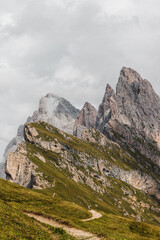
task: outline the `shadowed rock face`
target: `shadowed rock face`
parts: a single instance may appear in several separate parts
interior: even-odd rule
[[[73,130],[73,134],[76,136],[81,137],[81,133],[87,128],[95,128],[96,123],[97,111],[90,103],[86,102],[75,122]]]
[[[132,69],[123,67],[121,71],[118,83],[116,89],[116,94],[114,91],[108,84],[106,90],[102,103],[99,106],[97,119],[96,124],[96,128],[101,132],[112,139],[117,141],[113,133],[115,133],[122,137],[127,144],[141,152],[143,154],[150,158],[160,166],[160,157],[154,152],[160,150],[160,99],[153,89],[151,85],[147,80],[143,80],[139,74]]]

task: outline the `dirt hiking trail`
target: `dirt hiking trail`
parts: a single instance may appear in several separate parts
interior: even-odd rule
[[[40,222],[51,225],[51,226],[56,227],[63,228],[68,234],[73,236],[77,238],[78,239],[96,240],[100,240],[102,239],[98,237],[89,232],[88,232],[71,227],[67,226],[68,225],[63,224],[51,219],[46,218],[42,216],[37,215],[32,213],[24,213],[30,217],[32,217]],[[92,217],[88,219],[84,219],[81,221],[88,221],[100,218],[102,215],[94,210],[90,210],[91,214],[92,212]]]

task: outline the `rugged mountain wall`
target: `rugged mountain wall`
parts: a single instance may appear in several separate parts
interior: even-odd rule
[[[151,85],[148,81],[144,79],[135,71],[129,68],[123,67],[120,73],[120,76],[116,88],[116,93],[108,84],[105,92],[102,102],[99,107],[96,119],[96,123],[93,127],[97,129],[112,140],[124,146],[129,147],[132,151],[137,150],[148,158],[152,159],[153,162],[160,166],[160,99],[153,89]],[[78,121],[80,131],[85,130],[83,126],[87,127],[83,120],[88,116],[88,112],[82,109],[81,114],[81,122],[78,118],[75,125],[75,127]],[[95,111],[94,120],[97,113]],[[91,127],[89,123],[88,122],[88,126]]]

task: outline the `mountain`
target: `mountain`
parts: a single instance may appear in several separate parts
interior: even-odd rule
[[[159,216],[160,210],[159,206],[160,200],[160,173],[159,164],[160,154],[158,133],[160,129],[159,126],[159,120],[160,102],[159,98],[148,81],[141,78],[140,75],[130,68],[122,68],[116,89],[116,93],[108,84],[103,99],[97,111],[89,102],[85,103],[81,111],[78,110],[65,100],[54,95],[48,94],[40,100],[40,107],[27,122],[23,127],[23,137],[14,150],[6,155],[6,177],[9,181],[30,189],[34,192],[42,193],[48,197],[64,200],[68,206],[67,211],[72,212],[68,209],[71,203],[86,210],[93,209],[102,213],[103,217],[98,220],[84,224],[79,220],[72,219],[71,225],[86,229],[106,239],[160,239],[155,230],[146,230],[151,229],[149,224],[160,226],[160,220]],[[32,208],[30,212],[37,212],[38,214],[47,216],[46,208],[42,205],[43,210],[40,214],[38,210]],[[72,216],[68,216],[69,222]]]
[[[80,112],[79,110],[75,108],[72,104],[65,99],[53,94],[49,93],[46,96],[41,98],[39,104],[39,109],[33,113],[33,116],[29,117],[28,118],[26,122],[26,123],[35,122],[39,121],[40,120],[44,121],[70,134],[73,134],[73,126],[77,117]],[[7,146],[4,153],[4,161],[6,161],[7,157],[7,155],[11,152],[15,152],[19,144],[24,141],[24,124],[20,125],[17,131],[17,136],[11,140],[9,144]]]
[[[151,85],[147,80],[143,80],[139,74],[135,71],[129,68],[123,67],[120,73],[120,75],[116,89],[116,94],[114,91],[108,84],[106,90],[106,91],[102,102],[99,107],[98,112],[96,123],[96,128],[105,135],[114,141],[123,143],[130,147],[133,151],[135,149],[137,150],[147,157],[152,159],[153,162],[160,166],[160,103],[160,99],[153,89]]]
[[[157,166],[157,171],[159,171],[160,161],[160,97],[157,95],[149,82],[141,77],[137,72],[129,68],[123,67],[120,73],[120,76],[116,88],[116,92],[107,84],[104,96],[102,102],[99,106],[97,116],[95,112],[94,118],[94,122],[96,120],[95,126],[94,128],[98,130],[110,139],[118,143],[122,146],[128,148],[132,151],[136,150],[147,157],[151,159]],[[80,128],[82,133],[84,128],[89,128],[93,121],[89,122],[87,127],[84,119],[88,117],[88,113],[82,109],[81,114],[81,121],[77,118],[76,122],[74,126],[74,132],[75,136]],[[77,121],[79,122],[77,126]]]

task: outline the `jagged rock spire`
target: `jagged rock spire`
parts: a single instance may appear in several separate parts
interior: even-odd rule
[[[97,113],[97,111],[94,106],[93,107],[90,103],[86,102],[83,107],[79,115],[76,120],[74,125],[74,129],[73,131],[75,136],[81,137],[81,135],[82,131],[86,128],[95,128]]]
[[[135,147],[145,155],[150,156],[149,151],[151,150],[146,151],[147,147],[143,147],[142,144],[138,143],[136,139],[145,139],[145,140],[157,143],[158,148],[160,149],[160,99],[153,89],[151,85],[148,81],[144,79],[135,71],[129,68],[122,67],[116,89],[116,95],[108,84],[107,86],[103,100],[99,107],[97,120],[96,127],[103,133],[108,136],[111,136],[111,132],[115,132],[121,135],[125,140],[129,144]],[[160,158],[156,157],[155,162],[160,164]],[[151,159],[154,159],[153,155]]]

